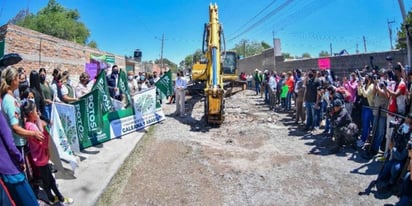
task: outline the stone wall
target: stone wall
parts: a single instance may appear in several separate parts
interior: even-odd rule
[[[338,56],[330,57],[330,61],[332,70],[338,75],[347,74],[353,70],[362,68],[366,65],[370,65],[370,57],[373,56],[373,64],[381,68],[387,66],[386,56],[393,56],[393,62],[400,62],[405,65],[407,61],[407,54],[406,50],[395,50],[397,51],[392,51],[371,53],[367,53],[351,55]],[[257,68],[261,70],[274,70],[273,53],[273,49],[268,49],[261,54],[245,58],[239,61],[239,72],[251,73]],[[279,72],[290,71],[299,68],[305,71],[318,68],[318,58],[314,58],[295,60],[284,60],[283,56],[276,56],[276,69],[275,71]]]
[[[54,68],[58,67],[62,69],[63,71],[68,70],[74,75],[78,75],[85,70],[84,69],[85,63],[90,63],[90,54],[107,55],[115,56],[115,63],[121,68],[126,68],[126,61],[124,56],[117,55],[102,51],[79,44],[47,35],[28,29],[11,24],[7,24],[0,27],[0,39],[5,39],[5,54],[10,53],[18,53],[22,56],[23,60],[15,66],[24,68],[28,71],[43,67],[47,69],[50,74]]]

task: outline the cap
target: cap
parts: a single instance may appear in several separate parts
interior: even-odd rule
[[[340,99],[337,99],[333,101],[333,106],[336,107],[341,107],[343,103],[342,102]]]
[[[388,61],[392,61],[394,59],[390,56],[387,56],[385,59]]]
[[[268,73],[268,70],[264,70],[264,73]]]

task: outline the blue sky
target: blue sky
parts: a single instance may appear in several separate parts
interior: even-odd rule
[[[390,42],[387,21],[395,21],[391,24],[393,31],[393,46],[396,42],[396,32],[402,21],[398,0],[248,0],[218,0],[214,1],[202,0],[107,0],[103,1],[91,0],[56,0],[63,6],[70,9],[77,9],[80,13],[82,22],[86,24],[91,33],[90,39],[98,43],[99,49],[121,55],[133,55],[134,49],[140,49],[143,53],[143,61],[160,59],[162,34],[165,34],[164,49],[164,56],[177,64],[194,51],[201,48],[204,23],[208,22],[208,7],[210,3],[217,3],[219,8],[219,20],[223,25],[227,48],[231,48],[242,39],[272,43],[273,31],[276,38],[280,38],[282,51],[298,56],[308,51],[315,58],[321,50],[330,51],[330,43],[334,54],[345,48],[350,54],[355,53],[357,48],[360,52],[364,52],[363,36],[365,36],[367,52],[390,50]],[[0,25],[4,24],[20,10],[28,7],[31,13],[35,13],[41,8],[47,5],[48,0],[0,0]],[[404,0],[406,10],[412,10],[412,0]]]

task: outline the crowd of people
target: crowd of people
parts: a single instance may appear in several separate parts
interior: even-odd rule
[[[1,105],[0,120],[0,139],[0,156],[1,160],[0,171],[0,199],[1,205],[68,205],[73,203],[73,199],[62,195],[57,187],[53,173],[58,172],[51,161],[52,152],[49,147],[52,140],[49,131],[51,120],[51,112],[53,102],[69,103],[74,102],[91,91],[95,80],[90,78],[89,74],[84,72],[80,74],[78,81],[74,83],[71,78],[73,74],[68,71],[62,71],[58,68],[54,69],[49,78],[45,68],[33,70],[27,75],[25,69],[21,67],[17,69],[12,66],[0,70],[0,101]],[[150,88],[155,87],[155,82],[161,77],[155,72],[151,73],[139,72],[136,76],[133,71],[127,71],[127,80],[131,95]],[[119,69],[117,65],[113,65],[110,74],[106,76],[107,83],[110,95],[114,100],[125,101],[125,96],[118,87],[119,75]],[[40,192],[45,192],[46,198],[41,198]]]
[[[353,71],[348,75],[338,76],[329,70],[321,70],[315,69],[304,72],[299,69],[292,71],[279,73],[256,69],[253,75],[243,73],[238,77],[242,80],[247,81],[249,88],[254,90],[274,112],[281,112],[294,113],[294,124],[301,124],[303,132],[317,132],[329,138],[328,154],[340,153],[345,148],[352,148],[359,152],[365,159],[375,158],[384,163],[375,181],[378,194],[397,194],[400,198],[398,205],[412,205],[412,178],[409,172],[412,168],[411,160],[412,154],[411,146],[412,122],[412,71],[404,68],[401,63],[393,64],[391,58],[387,56],[388,64],[380,68],[372,65]],[[251,88],[250,78],[254,81],[255,88]]]

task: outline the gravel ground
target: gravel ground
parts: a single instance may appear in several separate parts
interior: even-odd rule
[[[172,116],[176,106],[164,104],[164,110],[168,117],[165,121],[152,127],[130,157],[114,179],[97,205],[363,205],[382,205],[396,202],[397,198],[393,196],[385,199],[376,197],[374,188],[370,191],[365,190],[376,177],[381,165],[374,160],[364,160],[353,148],[348,148],[337,154],[328,155],[328,147],[329,139],[320,135],[320,130],[310,134],[301,131],[301,125],[296,125],[290,114],[271,112],[259,96],[255,96],[253,91],[245,90],[226,98],[225,121],[220,127],[207,126],[203,118],[203,101],[198,97],[187,97],[187,116],[183,118]]]

